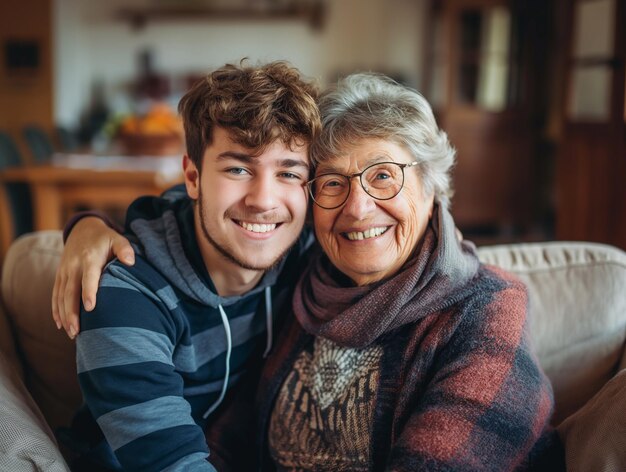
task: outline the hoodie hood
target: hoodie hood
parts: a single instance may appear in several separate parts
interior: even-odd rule
[[[388,279],[369,286],[355,287],[347,277],[336,269],[328,258],[319,248],[311,264],[298,283],[294,296],[293,307],[295,315],[305,331],[330,340],[341,346],[355,348],[364,348],[386,333],[453,305],[466,296],[471,288],[471,280],[477,275],[480,264],[473,243],[458,240],[453,219],[449,212],[437,203],[428,227],[413,256],[398,273]]]
[[[256,287],[243,295],[224,297],[218,296],[203,263],[196,239],[194,225],[193,201],[188,198],[169,199],[147,197],[136,200],[129,208],[126,219],[126,232],[138,256],[144,259],[154,268],[173,286],[197,302],[216,308],[220,306],[226,307],[248,297],[256,295],[275,284],[282,267],[284,260],[266,272]]]

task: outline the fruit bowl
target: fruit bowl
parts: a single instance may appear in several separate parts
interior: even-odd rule
[[[120,132],[116,138],[124,154],[135,156],[157,156],[181,154],[184,150],[183,141],[182,137],[178,134],[152,134],[130,133]]]
[[[123,152],[129,155],[153,156],[181,154],[184,150],[183,131],[181,121],[174,111],[164,104],[154,104],[145,115],[130,115],[122,120],[116,132],[116,138]]]

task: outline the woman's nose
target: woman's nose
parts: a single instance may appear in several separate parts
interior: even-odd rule
[[[351,183],[350,192],[342,210],[346,214],[358,219],[362,219],[376,207],[375,203],[373,198],[365,191],[358,178],[352,178]]]

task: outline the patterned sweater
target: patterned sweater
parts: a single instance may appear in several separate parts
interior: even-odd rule
[[[283,307],[290,298],[295,277],[290,274],[297,266],[307,234],[279,266],[265,274],[258,286],[243,296],[220,297],[216,293],[195,241],[192,202],[188,199],[171,200],[151,197],[137,200],[128,211],[127,229],[137,252],[136,264],[129,268],[116,261],[108,265],[101,279],[96,309],[90,313],[81,313],[81,331],[77,340],[77,363],[80,383],[89,413],[87,421],[82,414],[81,431],[90,443],[89,459],[112,469],[145,470],[215,470],[207,460],[209,453],[202,430],[213,420],[208,414],[222,401],[222,389],[236,385],[252,359],[267,342],[267,307],[277,314],[285,311]],[[231,353],[228,359],[227,326],[231,335]]]
[[[259,466],[264,470],[436,471],[511,470],[540,469],[554,454],[556,470],[562,465],[555,433],[548,428],[553,403],[551,388],[530,348],[526,327],[527,295],[523,283],[498,268],[479,265],[471,246],[456,242],[453,221],[441,207],[412,263],[391,279],[373,287],[351,287],[322,254],[317,255],[296,289],[293,312],[262,372],[253,404],[242,397],[217,420],[217,426],[207,433],[222,470],[253,470]],[[233,419],[241,425],[244,409],[254,416],[254,427],[232,434]],[[243,443],[256,440],[258,455],[236,453]]]

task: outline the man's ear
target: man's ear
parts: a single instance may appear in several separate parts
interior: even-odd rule
[[[199,187],[200,183],[199,181],[200,177],[199,172],[195,164],[186,153],[183,158],[183,169],[185,184],[189,197],[194,200],[197,200],[199,196]]]

